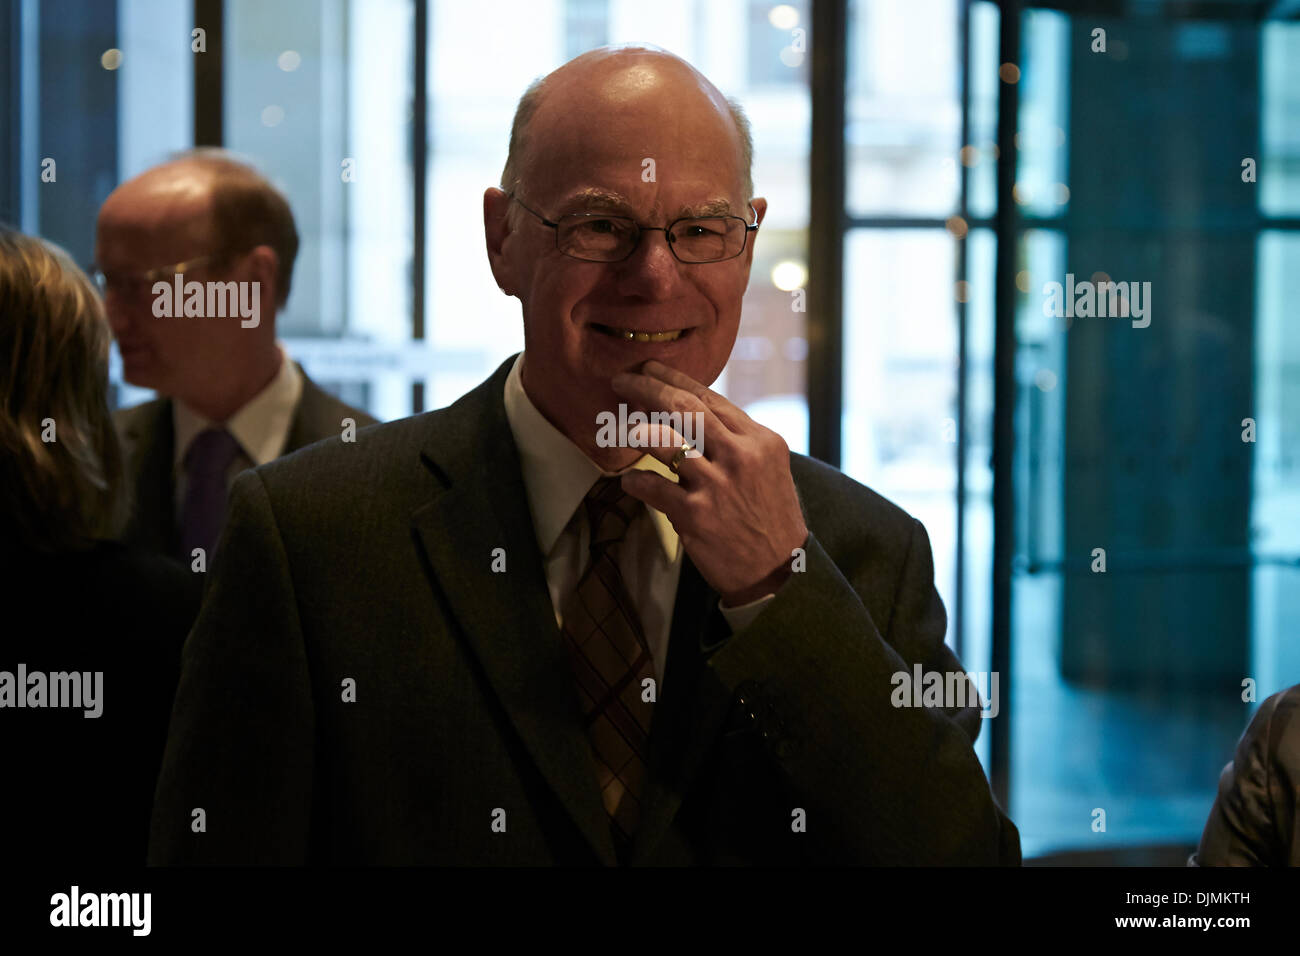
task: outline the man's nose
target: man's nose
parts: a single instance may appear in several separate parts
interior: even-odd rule
[[[642,234],[639,244],[630,257],[619,264],[618,287],[622,294],[656,300],[669,297],[679,277],[678,271],[680,264],[672,252],[665,232],[661,230],[646,230]]]

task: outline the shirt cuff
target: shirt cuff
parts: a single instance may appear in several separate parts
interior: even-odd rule
[[[730,608],[719,602],[719,609],[725,618],[733,633],[740,631],[753,622],[767,605],[776,595],[771,593],[743,605],[734,608]]]

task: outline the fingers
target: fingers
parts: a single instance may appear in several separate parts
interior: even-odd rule
[[[692,436],[692,444],[700,448],[709,459],[726,460],[734,437],[727,426],[710,407],[692,393],[651,376],[637,373],[624,372],[612,377],[611,386],[616,393],[652,413],[662,410],[670,414],[693,417],[680,423]],[[678,439],[672,447],[673,452],[682,445]]]
[[[629,446],[641,448],[671,469],[673,460],[677,457],[684,444],[691,444],[693,449],[680,459],[677,473],[680,480],[688,484],[715,476],[718,465],[709,461],[681,434],[668,425],[654,424],[638,424],[628,430]]]
[[[741,432],[747,424],[752,424],[752,419],[740,408],[718,393],[713,391],[684,373],[655,360],[649,360],[641,367],[641,373],[662,380],[675,387],[694,395],[732,431]]]
[[[621,477],[621,486],[627,493],[666,515],[675,528],[683,528],[688,506],[686,489],[666,478],[653,472],[642,470],[633,470],[624,473]]]

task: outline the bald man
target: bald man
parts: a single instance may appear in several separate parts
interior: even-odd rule
[[[451,407],[370,430],[363,446],[332,441],[240,477],[209,598],[188,644],[152,825],[152,862],[591,865],[785,863],[1018,864],[1019,834],[995,803],[972,746],[981,722],[975,700],[895,706],[898,673],[956,672],[924,528],[901,510],[829,467],[790,452],[782,440],[711,389],[735,342],[756,237],[767,207],[750,186],[750,141],[743,114],[688,64],[659,50],[636,47],[592,50],[527,90],[517,112],[501,186],[484,192],[486,255],[500,289],[521,301],[526,348]],[[642,178],[645,157],[656,160],[657,176]]]
[[[135,508],[123,539],[196,567],[206,565],[224,521],[229,483],[240,472],[322,439],[376,422],[372,417],[333,398],[309,380],[276,339],[276,313],[287,301],[299,241],[288,202],[259,172],[222,151],[204,149],[153,168],[115,189],[101,208],[96,231],[96,270],[128,383],[158,391],[159,399],[118,412],[115,420],[122,436]],[[203,549],[203,565],[198,565],[195,549]]]

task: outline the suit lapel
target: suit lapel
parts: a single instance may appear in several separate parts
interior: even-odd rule
[[[481,386],[438,415],[436,438],[426,445],[422,457],[446,486],[413,515],[413,525],[427,558],[434,585],[444,596],[508,716],[537,766],[601,862],[614,866],[616,858],[608,821],[597,788],[596,769],[583,728],[569,658],[555,620],[526,497],[520,464],[504,411],[503,388],[512,358]],[[492,572],[493,548],[504,548],[506,572]]]
[[[151,551],[174,554],[180,541],[175,516],[174,455],[174,429],[171,400],[155,400],[129,417],[123,432],[128,477],[134,498],[131,521],[122,539]]]

